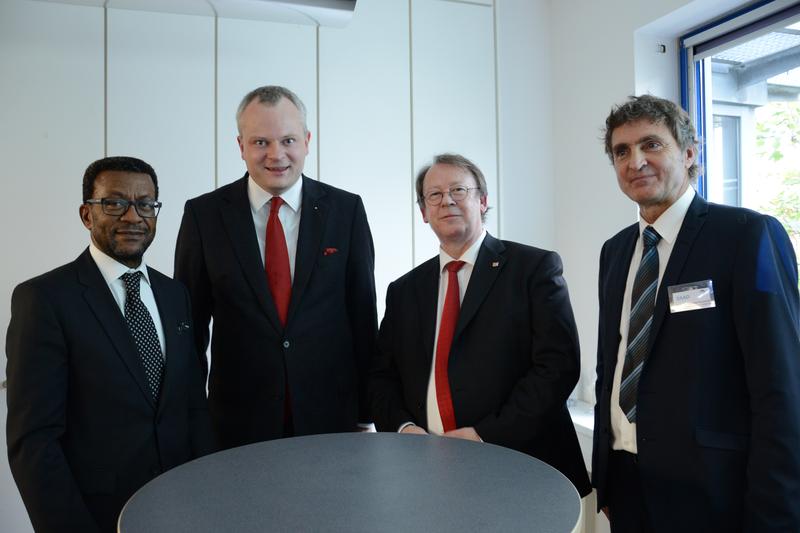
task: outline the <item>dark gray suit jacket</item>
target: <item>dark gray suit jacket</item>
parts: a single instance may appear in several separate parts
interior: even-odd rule
[[[144,368],[122,314],[100,272],[87,249],[77,260],[19,285],[12,295],[12,316],[6,340],[8,388],[8,454],[12,472],[36,532],[116,532],[116,519],[123,505],[135,491],[162,472],[208,452],[214,448],[202,379],[190,328],[191,320],[187,289],[150,267],[149,277],[162,322],[166,347],[166,365],[160,401],[155,405],[146,381]]]
[[[461,307],[448,362],[448,372],[457,427],[473,426],[484,441],[514,449],[541,459],[562,472],[574,484],[581,495],[587,495],[591,489],[566,401],[578,380],[580,368],[578,337],[560,259],[556,253],[497,239],[487,234],[479,252]],[[407,420],[427,429],[426,398],[433,354],[440,272],[438,255],[424,263],[391,284],[388,290],[386,312],[380,328],[378,353],[371,373],[371,406],[378,431],[395,431]]]
[[[175,277],[187,285],[192,299],[197,349],[203,355],[209,344],[208,323],[213,317],[209,401],[212,419],[223,448],[283,437],[285,386],[289,384],[294,432],[298,435],[352,431],[359,421],[369,421],[365,398],[365,377],[374,348],[377,329],[374,278],[374,249],[364,207],[359,196],[303,177],[302,208],[292,291],[286,327],[281,326],[269,288],[253,224],[245,174],[244,178],[187,202],[176,248]]]
[[[784,229],[774,218],[744,209],[706,203],[698,194],[688,209],[658,290],[650,341],[650,351],[640,377],[637,407],[637,436],[638,462],[644,498],[656,531],[800,531],[800,351],[797,259]],[[611,448],[610,397],[620,338],[619,326],[627,275],[638,233],[638,224],[631,225],[606,242],[601,253],[599,284],[600,310],[592,480],[598,491],[598,506],[606,505],[609,455]],[[667,287],[711,279],[717,307],[670,314]]]

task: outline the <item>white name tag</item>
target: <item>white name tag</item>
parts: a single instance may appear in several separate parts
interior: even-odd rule
[[[711,279],[707,280],[677,285],[668,287],[668,294],[671,314],[681,312],[715,307],[715,303],[713,285],[713,283]]]

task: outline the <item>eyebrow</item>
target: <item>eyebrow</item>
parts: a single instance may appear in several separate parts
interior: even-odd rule
[[[656,134],[649,134],[640,138],[631,144],[638,145],[648,141],[654,140],[663,144],[667,144],[664,138]],[[612,150],[616,151],[618,148],[632,145],[628,143],[618,143],[612,146]]]

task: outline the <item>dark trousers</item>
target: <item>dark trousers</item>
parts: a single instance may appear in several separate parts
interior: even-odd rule
[[[643,489],[640,479],[636,455],[623,451],[612,451],[610,456],[607,488],[608,492],[608,503],[611,529],[612,533],[649,533],[654,531],[646,507],[643,494]]]

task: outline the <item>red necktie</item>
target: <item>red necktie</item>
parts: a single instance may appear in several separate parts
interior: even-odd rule
[[[291,294],[291,277],[288,253],[284,231],[278,215],[281,206],[284,202],[281,197],[272,196],[266,232],[266,255],[265,260],[266,270],[269,286],[278,314],[281,324],[285,328]],[[293,436],[293,425],[288,377],[285,377],[284,420],[284,436],[289,437]]]
[[[278,314],[281,324],[285,327],[291,294],[291,277],[288,252],[283,228],[278,215],[280,207],[284,202],[282,198],[275,196],[271,199],[271,203],[266,232],[266,255],[265,260],[266,270],[269,286]]]
[[[436,396],[444,432],[456,429],[455,418],[448,376],[448,362],[451,346],[460,309],[459,287],[457,273],[465,263],[462,261],[452,261],[445,266],[448,273],[448,284],[443,307],[436,349],[435,376]]]

